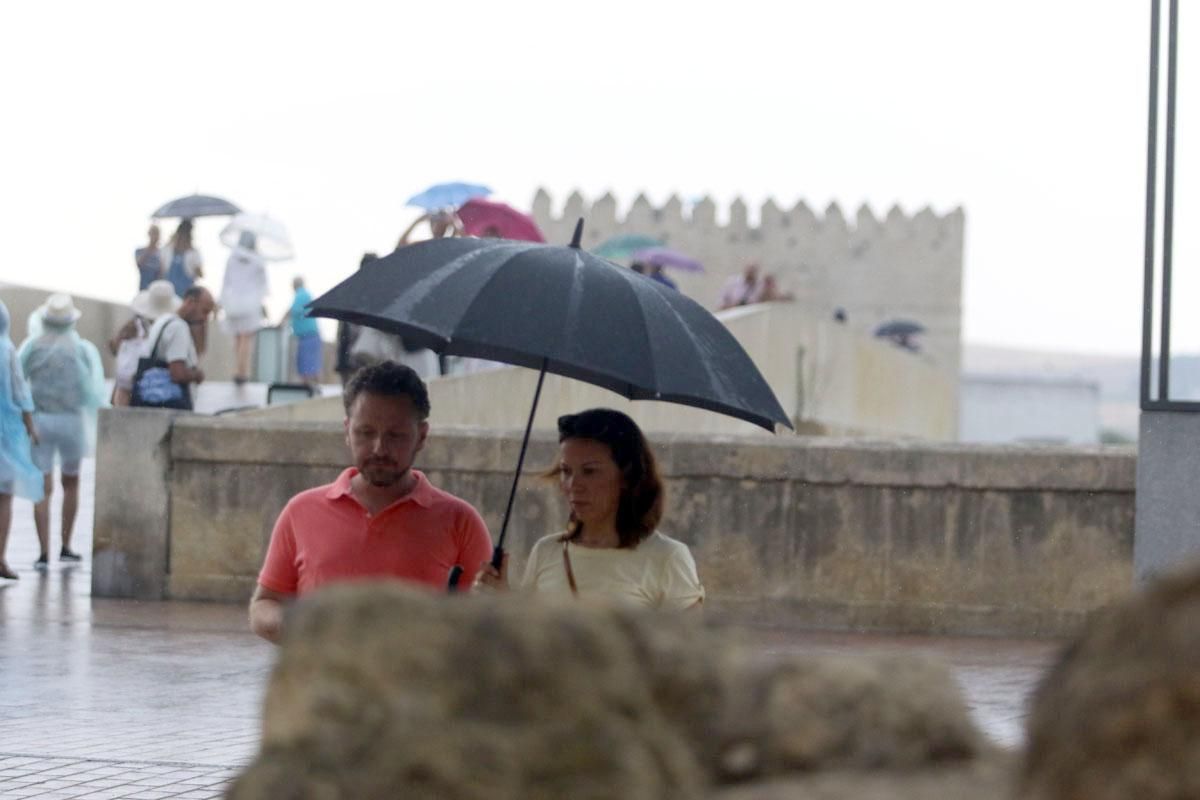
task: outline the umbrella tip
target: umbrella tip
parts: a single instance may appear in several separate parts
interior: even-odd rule
[[[582,234],[583,232],[584,219],[580,216],[575,227],[570,247],[577,249],[581,247]]]

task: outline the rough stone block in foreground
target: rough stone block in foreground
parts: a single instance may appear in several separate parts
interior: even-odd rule
[[[1200,563],[1189,570],[1159,581],[1142,594],[1112,610],[1098,614],[1050,672],[1034,696],[1028,728],[1027,749],[1022,776],[1027,800],[1125,800],[1175,800],[1200,797]]]
[[[771,776],[871,775],[918,776],[936,786],[942,771],[972,784],[971,800],[999,797],[986,784],[993,754],[972,724],[950,671],[920,658],[845,659],[801,658],[770,662],[739,647],[734,634],[704,627],[701,615],[673,616],[572,604],[554,606],[523,595],[452,597],[422,593],[389,584],[358,584],[320,592],[296,608],[267,693],[261,754],[232,787],[230,798],[384,797],[507,800],[618,798],[645,800],[706,798],[735,783],[744,788]]]

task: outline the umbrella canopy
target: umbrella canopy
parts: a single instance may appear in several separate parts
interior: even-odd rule
[[[288,232],[281,222],[262,214],[252,214],[243,212],[236,215],[224,228],[220,234],[221,242],[232,249],[242,243],[242,237],[246,234],[253,235],[255,242],[254,249],[263,259],[271,261],[284,261],[294,257],[294,251]]]
[[[667,267],[671,267],[690,272],[704,272],[702,264],[697,260],[680,252],[664,247],[652,247],[635,251],[632,256],[633,261]]]
[[[623,234],[608,239],[591,251],[596,255],[611,260],[622,260],[631,257],[636,251],[648,248],[661,246],[664,242],[654,237],[641,234]]]
[[[206,195],[194,194],[188,196],[175,199],[159,207],[151,216],[155,218],[192,218],[208,216],[230,216],[238,214],[241,210],[234,204],[222,198]]]
[[[532,217],[506,204],[474,197],[462,205],[457,212],[467,235],[476,236],[498,237],[511,240],[535,242],[545,242],[545,238]]]
[[[406,205],[420,208],[431,212],[449,208],[457,208],[472,198],[485,197],[491,194],[491,189],[482,185],[459,182],[448,182],[434,185],[415,195],[407,200]]]
[[[925,332],[926,328],[922,325],[916,322],[908,320],[894,320],[882,324],[875,329],[874,335],[878,337],[904,337],[911,336]]]
[[[539,369],[539,379],[492,564],[499,567],[503,554],[503,545],[545,373],[549,372],[595,384],[633,399],[653,399],[698,407],[742,419],[773,431],[776,425],[791,427],[790,420],[752,360],[724,325],[699,304],[657,282],[578,249],[582,234],[581,220],[570,248],[493,239],[438,239],[402,248],[377,261],[375,268],[358,272],[310,304],[310,316],[328,317],[400,334],[408,342],[452,355],[470,356]],[[459,570],[455,570],[448,581],[453,591]]]
[[[538,369],[602,386],[631,399],[653,399],[698,407],[742,419],[769,430],[791,422],[754,363],[726,327],[698,303],[654,281],[578,249],[491,239],[446,239],[417,243],[378,260],[372,269],[358,272],[313,302],[309,313],[400,334],[408,342],[447,354],[481,358]]]

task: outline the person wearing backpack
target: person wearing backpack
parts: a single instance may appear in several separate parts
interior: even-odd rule
[[[191,387],[203,382],[205,375],[200,367],[196,342],[214,311],[216,303],[210,292],[202,287],[194,286],[185,291],[177,311],[165,313],[156,319],[147,334],[148,347],[140,360],[132,385],[130,405],[191,410],[194,404]]]
[[[130,406],[132,385],[140,359],[149,343],[147,336],[151,325],[164,314],[175,312],[181,303],[169,281],[158,280],[152,282],[146,289],[138,293],[129,305],[133,315],[108,343],[109,349],[115,358],[113,395],[110,401],[114,407]]]

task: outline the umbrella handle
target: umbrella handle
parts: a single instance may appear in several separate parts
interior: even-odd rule
[[[459,581],[465,569],[460,565],[457,564],[453,566],[449,572],[447,587],[448,593],[457,593]]]

